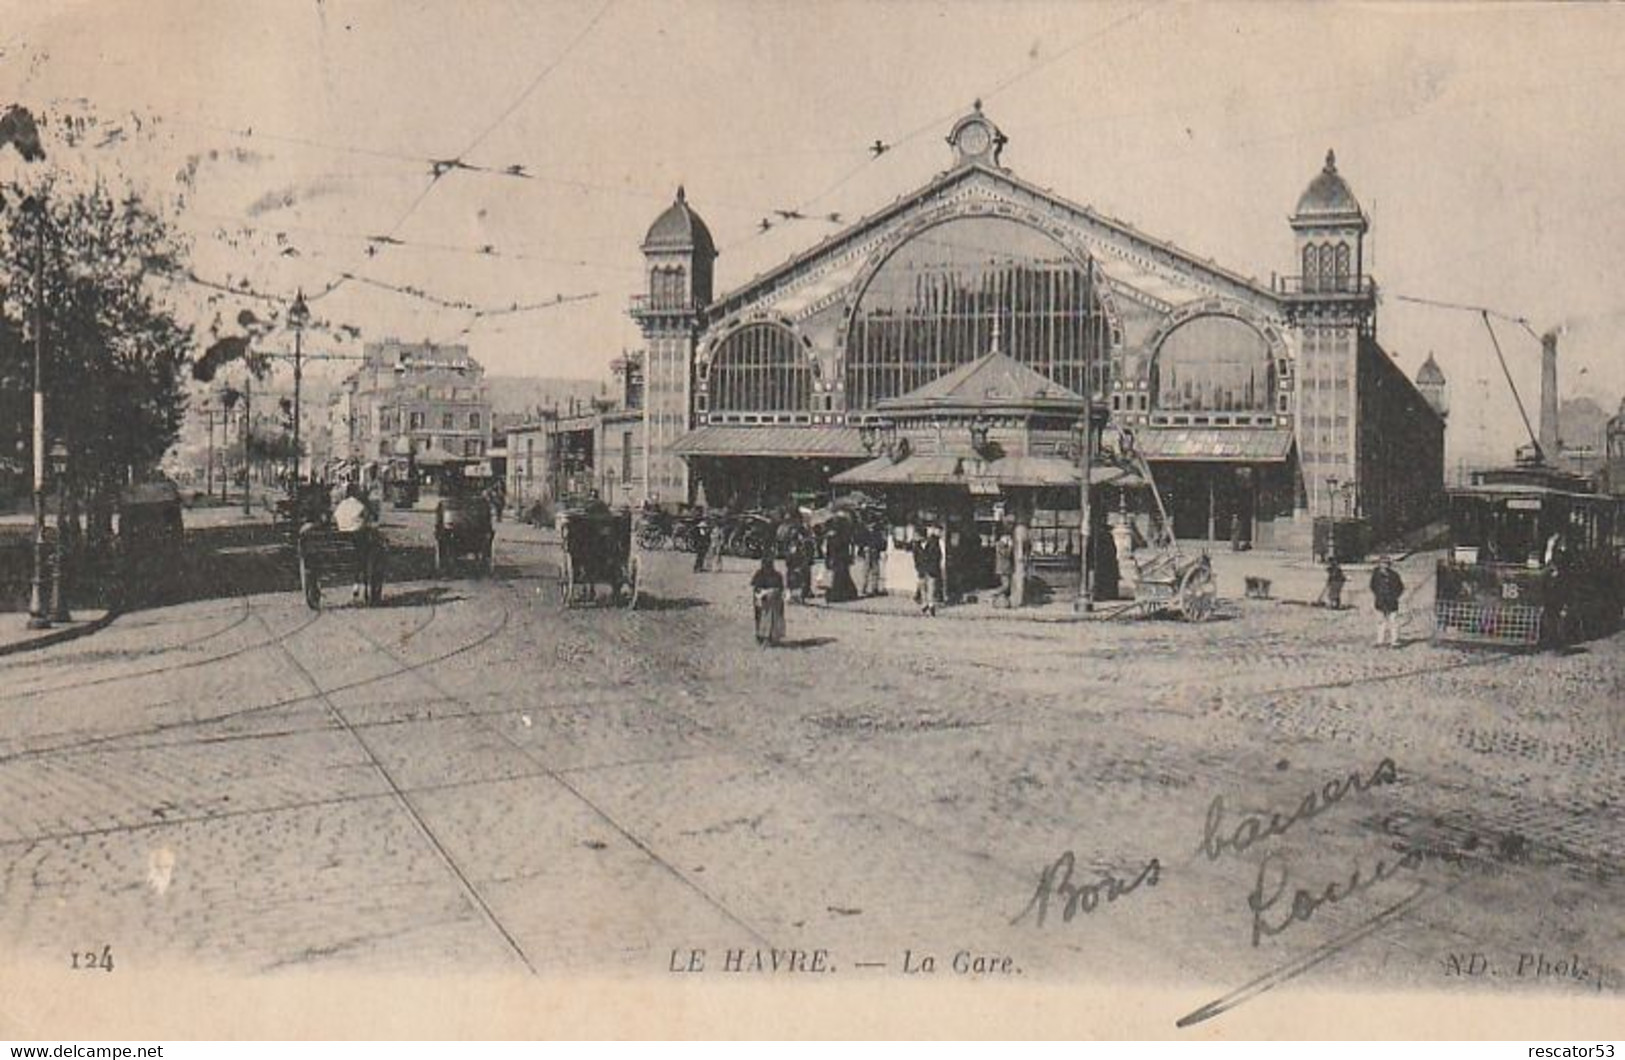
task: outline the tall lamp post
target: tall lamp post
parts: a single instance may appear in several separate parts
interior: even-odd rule
[[[296,486],[301,478],[302,451],[300,447],[302,365],[302,333],[311,316],[300,287],[288,312],[288,320],[295,332],[294,363],[293,434],[294,479]]]
[[[1081,612],[1092,612],[1094,603],[1091,566],[1092,522],[1092,478],[1094,455],[1098,433],[1105,425],[1109,417],[1109,411],[1091,401],[1083,417],[1074,426],[1074,440],[1077,448],[1081,474],[1080,493],[1080,584],[1075,609]]]
[[[49,629],[51,624],[47,611],[43,580],[47,561],[45,537],[45,501],[46,473],[44,364],[44,227],[46,212],[43,201],[30,195],[22,206],[36,217],[35,238],[34,360],[33,419],[33,492],[34,544],[28,629]]]
[[[51,470],[56,479],[57,495],[56,536],[54,548],[52,584],[49,619],[51,623],[66,623],[72,620],[64,597],[64,578],[66,563],[66,530],[68,448],[58,441],[50,449]]]

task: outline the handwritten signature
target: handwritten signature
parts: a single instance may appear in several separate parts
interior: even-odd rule
[[[1419,847],[1403,846],[1398,854],[1355,865],[1329,883],[1298,885],[1285,857],[1279,851],[1264,851],[1246,899],[1253,948],[1299,924],[1310,922],[1322,908],[1365,895],[1385,882],[1417,871],[1431,855]],[[1319,817],[1350,798],[1399,781],[1399,769],[1392,758],[1384,758],[1368,771],[1356,770],[1323,783],[1286,808],[1236,813],[1219,794],[1208,805],[1195,855],[1210,862],[1243,855],[1265,841],[1286,836],[1299,825]],[[1028,921],[1042,928],[1057,907],[1063,924],[1164,882],[1166,872],[1161,857],[1150,857],[1134,875],[1096,869],[1094,879],[1080,879],[1076,855],[1069,849],[1043,868],[1027,905],[1009,922],[1013,925]],[[1413,892],[1348,931],[1178,1020],[1180,1028],[1209,1019],[1308,970],[1415,908],[1424,896],[1445,893],[1418,879]]]
[[[1052,898],[1063,902],[1061,913],[1063,922],[1069,922],[1080,913],[1093,913],[1102,902],[1111,903],[1143,886],[1154,887],[1160,881],[1162,869],[1159,859],[1151,858],[1134,878],[1126,881],[1108,873],[1101,873],[1100,878],[1091,883],[1073,883],[1073,876],[1076,866],[1075,853],[1067,850],[1041,873],[1037,887],[1028,904],[1010,923],[1015,926],[1031,914],[1040,928],[1046,922]]]

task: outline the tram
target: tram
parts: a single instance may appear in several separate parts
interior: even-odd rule
[[[1513,467],[1475,472],[1470,485],[1449,491],[1450,550],[1436,568],[1435,639],[1512,646],[1554,646],[1606,635],[1619,629],[1625,601],[1625,497],[1597,492],[1591,480],[1529,460]]]

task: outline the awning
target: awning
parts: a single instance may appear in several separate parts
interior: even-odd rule
[[[1252,428],[1144,428],[1134,432],[1135,447],[1147,460],[1158,461],[1178,460],[1253,463],[1284,462],[1292,442],[1292,431],[1282,429]]]
[[[683,456],[831,457],[844,458],[864,458],[870,454],[863,448],[858,428],[830,425],[793,426],[789,425],[708,425],[689,431],[674,442],[670,451]]]
[[[462,463],[472,458],[458,457],[440,447],[430,447],[416,455],[415,461],[419,466],[428,467],[434,467],[457,463]]]
[[[890,457],[876,458],[832,477],[831,483],[838,486],[853,485],[893,486],[910,485],[961,485],[974,492],[992,492],[998,487],[1077,487],[1080,471],[1072,462],[1054,457],[1027,456],[1009,457],[984,462],[968,456],[936,455],[911,455],[894,463]]]

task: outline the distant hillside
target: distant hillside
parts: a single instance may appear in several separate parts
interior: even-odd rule
[[[613,384],[607,380],[523,377],[494,375],[485,377],[492,404],[493,416],[505,419],[522,419],[553,408],[568,411],[572,400],[583,405],[595,397],[610,396]]]

